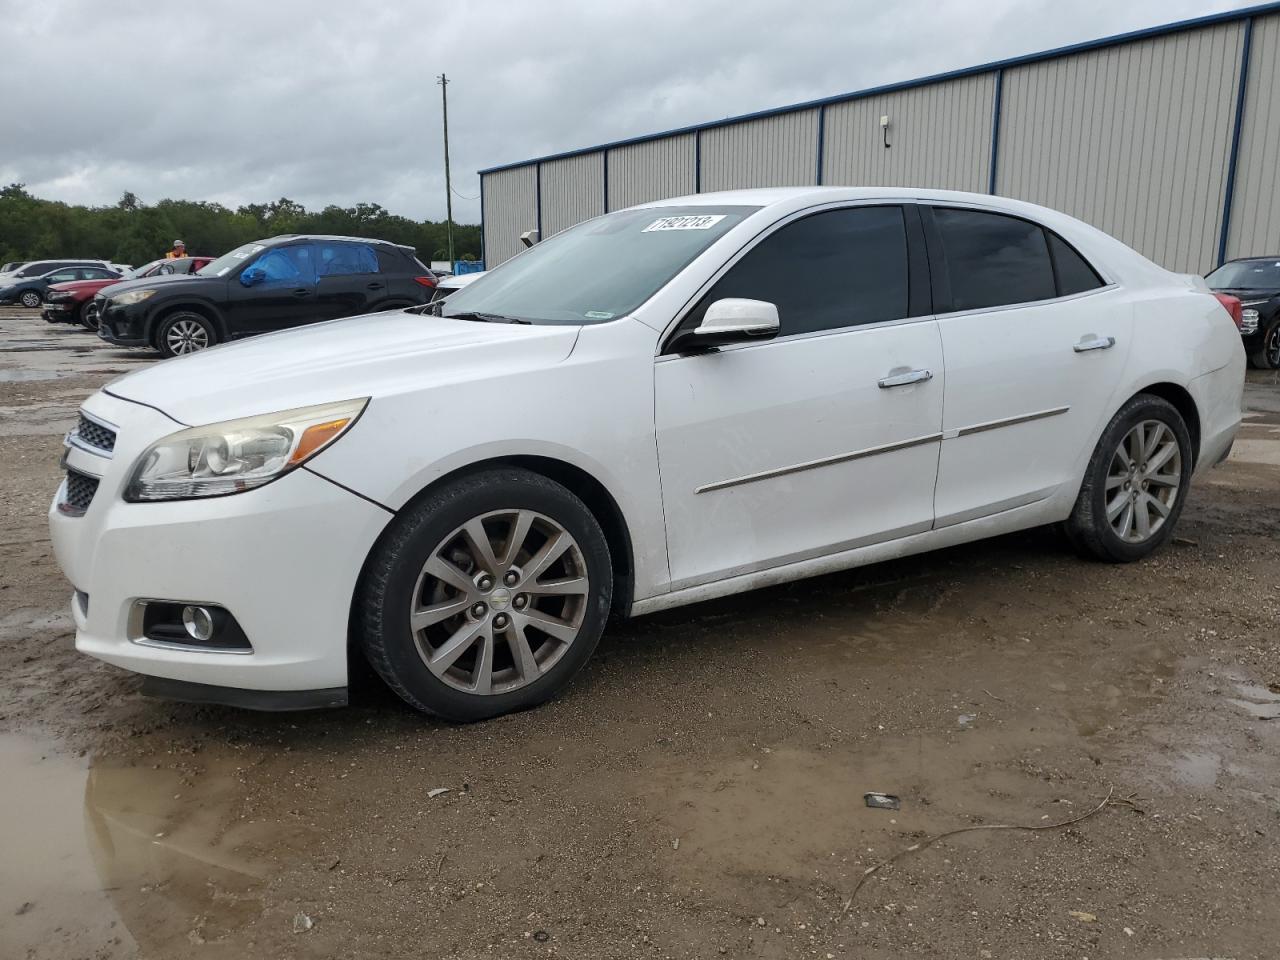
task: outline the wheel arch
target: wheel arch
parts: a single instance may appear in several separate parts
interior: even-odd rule
[[[1199,410],[1190,392],[1184,387],[1172,381],[1158,381],[1138,389],[1119,406],[1122,407],[1132,399],[1141,394],[1153,395],[1165,400],[1176,408],[1185,422],[1192,441],[1193,467],[1199,461],[1201,440],[1201,422]]]
[[[493,469],[515,467],[540,475],[561,484],[581,499],[600,524],[609,548],[614,580],[613,599],[613,616],[621,620],[629,616],[634,594],[634,558],[632,537],[623,513],[615,498],[599,480],[581,467],[553,457],[527,454],[513,454],[491,457],[460,466],[436,478],[407,500],[392,516],[398,517],[442,486],[467,476]],[[370,547],[352,589],[348,623],[348,671],[349,677],[363,660],[357,633],[356,612],[357,598],[369,564],[391,529],[391,521]]]
[[[211,322],[221,343],[228,339],[226,327],[220,312],[211,304],[197,300],[180,300],[175,302],[161,305],[150,315],[145,334],[149,343],[158,348],[157,337],[159,328],[168,317],[178,312],[190,312],[198,314]]]

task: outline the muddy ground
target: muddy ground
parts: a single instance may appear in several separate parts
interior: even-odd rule
[[[1063,958],[1277,957],[1280,945],[1280,381],[1251,372],[1248,422],[1231,461],[1195,485],[1173,544],[1149,561],[1124,568],[1080,561],[1043,530],[683,609],[610,629],[593,661],[561,700],[533,712],[467,727],[421,718],[369,683],[346,711],[270,716],[141,699],[137,678],[74,653],[67,586],[50,556],[44,513],[58,482],[60,442],[80,400],[105,381],[152,358],[113,349],[80,330],[48,327],[30,311],[0,311],[0,958],[54,958],[444,957]],[[971,824],[1049,825],[1088,813],[1109,794],[1118,801],[1066,829],[974,831],[907,855],[855,888],[864,870],[931,835]],[[868,810],[866,791],[899,794],[901,810]]]

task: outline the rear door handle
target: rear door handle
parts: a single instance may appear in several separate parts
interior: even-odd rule
[[[384,288],[384,283],[375,282],[371,282],[367,284],[367,288],[371,290]]]
[[[1114,346],[1116,342],[1115,337],[1099,337],[1091,335],[1073,345],[1073,350],[1078,353],[1096,350],[1108,349]]]
[[[886,389],[930,380],[934,376],[929,369],[918,369],[903,373],[890,375],[878,380],[878,386],[882,389]]]
[[[292,294],[296,297],[303,297],[309,295],[311,291],[307,288],[299,288],[292,291]]]

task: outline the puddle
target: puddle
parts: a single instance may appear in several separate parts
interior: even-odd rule
[[[1235,682],[1238,697],[1228,698],[1228,702],[1255,718],[1269,720],[1280,720],[1280,696],[1266,687],[1245,682]]]
[[[262,912],[261,888],[267,874],[265,850],[281,839],[273,826],[235,817],[236,805],[244,792],[233,763],[203,759],[184,769],[118,766],[58,754],[51,744],[16,735],[0,735],[0,850],[4,850],[0,880],[0,957],[61,958],[71,956],[168,956],[201,943],[214,942],[243,927]]]
[[[69,376],[70,374],[44,370],[0,369],[0,383],[7,382],[20,382],[43,381],[51,380]]]

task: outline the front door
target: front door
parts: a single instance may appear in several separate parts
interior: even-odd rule
[[[655,369],[656,422],[672,588],[679,589],[929,530],[933,520],[933,495],[942,418],[943,372],[939,330],[919,292],[927,289],[927,277],[909,268],[908,225],[915,245],[919,222],[912,207],[870,205],[826,210],[793,220],[766,236],[729,267],[682,322],[681,329],[694,327],[709,304],[724,297],[743,297],[775,303],[782,324],[777,340],[727,347],[713,353],[659,356]]]
[[[283,329],[323,320],[317,300],[316,251],[313,243],[304,242],[267,249],[229,281],[227,315],[231,336],[237,336]]]

